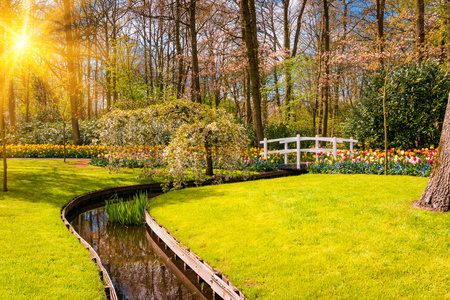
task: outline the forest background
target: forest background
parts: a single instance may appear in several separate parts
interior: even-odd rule
[[[383,143],[383,98],[385,105],[390,147],[426,147],[438,144],[449,89],[450,49],[449,44],[450,2],[443,0],[390,1],[330,0],[269,1],[147,0],[64,0],[58,1],[0,0],[1,109],[3,139],[10,143],[63,143],[67,126],[71,133],[70,139],[75,145],[96,142],[97,119],[115,109],[130,110],[182,98],[213,107],[221,107],[235,116],[237,121],[245,125],[254,144],[265,136],[271,138],[294,135],[353,136],[361,141],[361,147],[381,147]]]

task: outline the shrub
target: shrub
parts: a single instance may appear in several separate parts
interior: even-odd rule
[[[35,121],[35,122],[24,123],[19,126],[15,135],[10,137],[10,141],[20,144],[63,144],[63,137],[64,127],[62,121],[50,122]],[[84,145],[88,145],[99,138],[98,131],[98,119],[92,119],[90,120],[80,120],[79,124],[80,128],[80,133],[81,143]],[[66,143],[68,144],[73,143],[70,123],[66,123]]]
[[[386,102],[388,130],[388,147],[402,148],[407,149],[434,146],[438,146],[450,85],[450,78],[438,64],[430,61],[419,64],[409,64],[393,71],[388,77]],[[354,106],[345,123],[345,131],[347,135],[355,137],[370,148],[378,148],[383,146],[384,140],[382,96],[382,89],[384,84],[385,72],[369,74],[363,79],[360,102]]]

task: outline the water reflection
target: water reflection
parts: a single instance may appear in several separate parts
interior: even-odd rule
[[[187,288],[163,262],[161,258],[156,254],[146,236],[146,229],[142,227],[131,226],[127,227],[117,224],[107,223],[105,208],[101,207],[79,215],[71,223],[74,228],[98,253],[114,284],[118,297],[122,299],[198,299],[200,295],[194,290]]]

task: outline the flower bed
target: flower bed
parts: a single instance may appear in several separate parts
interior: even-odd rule
[[[370,150],[366,152],[351,151],[339,152],[336,158],[330,153],[321,153],[316,161],[307,163],[307,168],[310,173],[326,173],[331,174],[335,173],[346,174],[384,174],[385,170],[384,162],[385,158],[385,153],[378,150]],[[387,173],[390,175],[407,175],[423,177],[428,177],[431,173],[432,167],[437,151],[433,149],[409,150],[406,151],[402,150],[390,149],[388,152],[388,158]]]
[[[64,157],[64,150],[63,145],[43,144],[37,144],[31,145],[25,144],[27,145],[7,145],[6,148],[7,153],[7,157],[12,158],[60,158]],[[71,158],[90,158],[94,155],[96,155],[99,153],[109,151],[108,147],[102,146],[84,146],[66,145],[66,157]]]

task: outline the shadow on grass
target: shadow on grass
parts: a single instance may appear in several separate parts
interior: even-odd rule
[[[76,169],[61,162],[49,161],[13,161],[8,171],[8,185],[9,191],[0,195],[1,200],[5,199],[38,203],[46,203],[61,207],[69,201],[79,195],[89,192],[109,187],[137,184],[144,182],[136,180],[136,174],[125,173],[109,175],[106,170]]]

